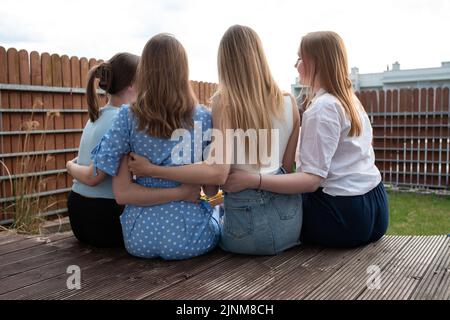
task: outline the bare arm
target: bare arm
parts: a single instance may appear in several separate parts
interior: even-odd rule
[[[66,167],[70,175],[80,182],[86,185],[91,186],[95,186],[102,182],[108,175],[99,169],[97,169],[97,176],[94,176],[94,167],[92,163],[88,166],[85,166],[77,164],[74,159],[66,163]]]
[[[113,177],[113,190],[117,203],[122,205],[127,204],[141,206],[149,206],[167,203],[174,201],[183,201],[198,202],[200,194],[200,186],[188,185],[184,185],[174,188],[148,188],[137,184],[133,182],[131,175],[128,169],[127,160],[127,156],[122,158],[117,177]]]
[[[320,186],[323,180],[322,177],[307,173],[298,172],[282,175],[262,175],[260,189],[277,193],[286,194],[306,193],[315,192]],[[231,173],[226,183],[223,187],[224,190],[230,192],[238,192],[247,189],[258,189],[260,182],[260,175],[249,173],[241,170],[237,170]]]
[[[222,161],[223,164],[212,163],[209,158],[206,162],[175,167],[166,167],[153,165],[145,158],[132,153],[129,160],[128,165],[131,171],[138,176],[146,176],[177,181],[182,183],[199,184],[203,185],[216,186],[224,184],[230,171],[230,166],[227,161]],[[220,117],[221,117],[219,108],[216,104],[213,108],[212,114],[213,128],[217,129],[220,125]],[[219,143],[217,147],[223,148],[223,154],[226,157],[225,149],[226,141],[221,146]]]

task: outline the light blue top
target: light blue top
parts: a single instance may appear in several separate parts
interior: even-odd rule
[[[91,158],[91,151],[101,140],[104,134],[110,129],[114,119],[120,108],[109,105],[107,105],[100,109],[100,117],[94,122],[88,121],[82,133],[78,155],[77,163],[81,165],[89,166],[92,161]],[[75,179],[72,188],[73,191],[83,196],[91,198],[99,198],[114,199],[112,188],[112,177],[107,176],[101,183],[94,187],[88,186],[76,180]]]
[[[212,216],[213,211],[210,205],[203,201],[198,204],[190,203],[183,201],[176,201],[165,204],[145,207],[131,205],[127,205],[121,217],[121,221],[126,250],[131,254],[139,257],[152,258],[160,257],[164,259],[186,259],[206,253],[215,247],[219,239],[219,226]],[[211,134],[212,122],[211,114],[205,107],[198,105],[193,112],[194,128],[188,130],[182,140],[178,139],[173,140],[151,136],[144,132],[138,130],[138,122],[128,105],[121,107],[110,129],[102,138],[98,146],[92,150],[92,157],[95,167],[112,176],[116,176],[122,157],[130,152],[134,152],[149,159],[152,163],[162,166],[175,166],[198,162],[202,160],[202,154],[209,143],[208,133]],[[151,188],[172,188],[178,186],[178,182],[150,177],[144,178],[136,179],[137,184]],[[172,159],[172,151],[177,149],[181,141],[186,147],[186,155],[180,159]]]

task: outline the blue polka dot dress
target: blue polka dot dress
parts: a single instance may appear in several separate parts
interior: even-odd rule
[[[127,205],[121,217],[122,230],[126,249],[132,255],[144,258],[156,258],[160,257],[167,260],[178,260],[190,258],[204,254],[213,249],[218,243],[220,230],[217,221],[212,217],[213,211],[210,205],[203,201],[198,204],[180,201],[165,204],[146,207]],[[95,167],[112,176],[117,175],[121,158],[128,153],[133,152],[146,157],[153,163],[162,166],[183,165],[182,161],[172,157],[172,151],[182,140],[172,141],[168,139],[149,136],[144,132],[137,131],[137,120],[128,106],[122,106],[119,111],[110,130],[103,137],[100,143],[92,151],[91,156]],[[190,140],[183,137],[183,143],[191,143],[191,154],[184,157],[184,161],[188,160],[193,163],[201,161],[204,149],[209,145],[208,132],[210,137],[212,125],[211,113],[204,107],[200,105],[195,108],[193,119],[197,130],[190,129]],[[155,188],[171,188],[179,186],[178,182],[148,177],[139,179],[135,182],[143,186]]]

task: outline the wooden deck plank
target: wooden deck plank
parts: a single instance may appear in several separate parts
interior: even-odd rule
[[[190,278],[185,281],[179,283],[175,286],[146,295],[143,299],[148,300],[161,300],[170,299],[174,300],[187,299],[195,299],[191,298],[194,290],[197,292],[201,290],[204,292],[208,290],[214,290],[213,286],[211,282],[215,279],[219,278],[224,275],[237,268],[240,268],[248,262],[249,257],[239,255],[235,255],[232,259],[228,259],[219,265],[216,265],[195,276]],[[211,286],[205,288],[205,285],[208,286],[208,282]],[[256,259],[259,257],[252,257],[252,259]]]
[[[164,289],[167,287],[176,285],[204,271],[233,257],[232,254],[225,253],[220,250],[216,250],[210,254],[183,261],[142,260],[134,259],[135,263],[129,268],[122,268],[119,272],[109,276],[98,277],[89,283],[83,283],[83,290],[65,297],[65,299],[132,299],[137,300]]]
[[[23,241],[27,238],[22,235],[19,235],[13,232],[9,231],[3,231],[1,232],[0,233],[0,246],[10,243],[19,241]]]
[[[448,235],[443,244],[420,283],[411,297],[414,300],[450,300],[450,238]]]
[[[321,300],[325,299],[342,300],[352,300],[359,296],[367,286],[368,275],[367,270],[369,266],[374,265],[378,266],[382,268],[390,262],[401,250],[412,237],[404,236],[406,237],[384,237],[379,241],[368,246],[356,256],[345,264],[335,273],[306,297],[307,300]]]
[[[282,278],[275,283],[253,296],[253,299],[274,300],[300,300],[305,298],[310,292],[314,290],[329,278],[333,274],[343,266],[349,259],[353,259],[363,248],[348,249],[350,250],[332,249],[326,249],[316,256],[306,262],[297,264],[293,269]]]
[[[256,293],[264,289],[285,273],[289,271],[294,265],[306,261],[320,253],[322,249],[305,247],[303,248],[295,248],[277,256],[253,257],[243,256],[239,256],[240,259],[244,258],[243,264],[230,262],[227,266],[219,265],[180,284],[166,289],[146,298],[149,299],[215,299],[224,300],[249,299]]]
[[[0,299],[168,299],[173,300],[212,299],[216,300],[243,299],[255,300],[264,299],[393,299],[431,299],[450,300],[450,238],[446,236],[410,237],[385,237],[378,242],[365,247],[348,250],[340,250],[303,246],[287,251],[279,256],[255,257],[229,254],[218,249],[204,256],[182,261],[170,261],[138,259],[129,255],[124,249],[98,249],[80,244],[70,233],[41,238],[11,234],[0,237]],[[81,290],[67,290],[66,281],[69,276],[66,272],[69,265],[78,265],[81,269]],[[371,265],[380,266],[382,285],[381,290],[368,290],[366,283],[368,278],[367,269]]]
[[[411,264],[407,270],[408,275],[409,274],[408,278],[415,280],[410,282],[403,281],[399,281],[397,285],[395,290],[398,290],[398,295],[394,299],[398,300],[401,299],[405,300],[410,298],[413,293],[422,280],[426,272],[429,268],[432,262],[438,253],[440,248],[445,245],[442,240],[446,237],[444,236],[435,236],[435,241],[430,244],[424,251],[422,256],[419,252],[418,254],[414,255],[415,259],[414,263]]]
[[[294,268],[300,264],[307,261],[316,256],[323,250],[323,248],[313,247],[302,247],[290,250],[278,256],[267,258],[267,260],[261,263],[256,260],[251,260],[239,270],[227,274],[228,280],[222,281],[223,286],[219,283],[216,288],[216,292],[212,292],[198,297],[200,299],[248,300],[253,298],[257,294],[277,282]],[[220,295],[218,292],[220,289]]]
[[[65,283],[68,275],[63,274],[59,276],[40,283],[33,286],[33,291],[40,287],[46,293],[35,295],[37,296],[30,295],[28,299],[62,300],[66,299],[81,292],[85,292],[87,290],[92,290],[96,291],[100,289],[100,283],[99,279],[106,279],[106,286],[113,282],[114,278],[122,274],[126,277],[137,263],[142,260],[135,259],[129,255],[124,249],[116,249],[116,255],[111,259],[107,259],[109,256],[108,251],[98,252],[100,259],[105,259],[101,264],[97,264],[93,267],[92,265],[84,266],[80,266],[81,276],[81,291],[68,289]]]
[[[99,263],[113,260],[124,251],[110,250],[108,251],[95,249],[95,248],[80,246],[79,248],[75,247],[67,249],[62,252],[63,258],[50,264],[46,265],[18,274],[2,279],[2,285],[0,288],[0,299],[3,299],[3,294],[36,284],[52,278],[64,275],[66,279],[68,276],[66,273],[68,265],[77,265],[83,269],[88,268]]]
[[[79,243],[75,238],[70,236],[70,237],[58,239],[55,240],[40,246],[35,246],[27,248],[17,251],[10,252],[0,256],[0,267],[10,264],[25,260],[33,259],[33,258],[43,254],[49,253],[53,251],[57,250],[58,246],[55,245],[59,242],[64,242]]]
[[[1,256],[9,253],[18,251],[47,243],[65,238],[71,237],[73,235],[70,233],[59,233],[54,235],[46,236],[34,236],[28,237],[24,240],[19,240],[4,244],[0,246],[0,260]]]
[[[21,251],[8,254],[3,257],[0,268],[0,279],[21,273],[67,259],[68,255],[76,253],[86,249],[74,237],[70,237],[49,243],[41,246],[28,248]]]
[[[1,226],[0,227],[0,246],[2,242],[1,241],[7,237],[9,237],[13,235],[16,235],[16,233],[12,231],[5,228],[6,229],[2,229],[5,227]]]
[[[367,289],[356,299],[361,300],[406,300],[412,292],[414,287],[418,285],[421,278],[437,252],[438,245],[442,243],[443,238],[439,236],[431,237],[420,236],[418,237],[413,237],[396,257],[389,262],[386,268],[382,269],[381,278],[382,285],[380,290],[371,290]]]
[[[118,261],[120,256],[124,257],[126,255],[125,251],[110,251],[107,254],[103,249],[103,252],[99,252],[92,248],[88,249],[85,249],[83,254],[78,256],[73,259],[68,259],[62,262],[51,265],[46,268],[39,270],[40,273],[36,273],[36,269],[32,274],[25,275],[28,281],[19,281],[18,285],[16,285],[16,289],[0,295],[0,299],[11,300],[29,300],[46,299],[46,297],[60,291],[67,290],[67,280],[70,275],[67,272],[67,267],[71,265],[77,265],[83,270],[95,269],[104,264],[114,261]]]

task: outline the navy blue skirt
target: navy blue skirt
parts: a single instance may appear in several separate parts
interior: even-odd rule
[[[321,245],[329,247],[355,247],[364,245],[378,240],[386,233],[389,222],[389,210],[387,194],[382,183],[364,195],[358,196],[332,196],[324,193],[321,187],[316,192],[303,194],[303,215],[302,242]]]

